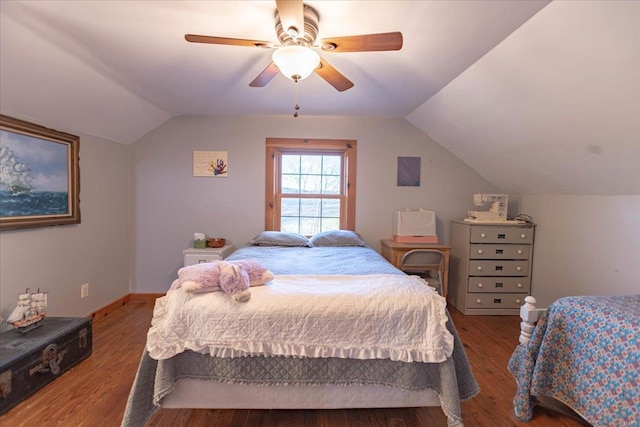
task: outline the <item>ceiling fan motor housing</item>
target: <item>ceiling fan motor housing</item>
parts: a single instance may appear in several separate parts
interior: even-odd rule
[[[301,80],[313,72],[340,92],[350,89],[355,85],[327,61],[319,56],[315,49],[319,48],[324,52],[365,52],[401,50],[403,42],[402,34],[398,32],[377,33],[352,36],[334,37],[320,41],[320,46],[315,44],[318,37],[319,15],[315,9],[303,3],[303,0],[276,0],[276,10],[274,14],[276,34],[280,43],[279,47],[268,41],[192,34],[185,34],[187,42],[265,48],[273,48],[272,61],[248,86],[253,87],[265,87],[279,72],[295,81]]]
[[[276,23],[275,27],[277,36],[281,44],[285,46],[287,45],[296,44],[309,47],[314,44],[318,34],[319,15],[315,9],[307,5],[304,5],[303,13],[304,15],[304,33],[301,37],[299,34],[299,28],[297,33],[290,34],[288,30],[284,28],[277,10],[276,10],[275,15]]]

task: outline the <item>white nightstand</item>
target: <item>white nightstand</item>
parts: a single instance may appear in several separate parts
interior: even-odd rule
[[[184,266],[186,266],[218,260],[223,260],[232,253],[236,248],[232,245],[225,245],[224,247],[218,248],[206,248],[202,249],[190,248],[183,250],[184,262]]]

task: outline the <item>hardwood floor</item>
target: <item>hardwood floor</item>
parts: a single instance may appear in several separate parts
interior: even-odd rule
[[[93,355],[0,417],[0,426],[119,426],[129,393],[144,346],[153,308],[153,301],[132,300],[112,313],[93,322]],[[516,384],[506,368],[507,362],[517,342],[520,318],[513,316],[464,316],[452,308],[451,314],[463,342],[477,380],[482,390],[477,397],[462,403],[463,419],[466,427],[520,426],[525,427],[577,427],[587,425],[566,415],[543,408],[536,408],[534,419],[528,423],[520,423],[513,414],[512,401]],[[441,408],[335,410],[158,410],[147,426],[283,427],[294,426],[318,427],[419,426],[446,426],[446,419]]]

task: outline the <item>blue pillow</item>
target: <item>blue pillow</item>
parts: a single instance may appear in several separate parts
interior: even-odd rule
[[[324,247],[351,246],[368,246],[356,232],[348,230],[332,230],[319,233],[313,236],[310,240],[313,246]]]
[[[263,231],[250,242],[251,245],[266,246],[276,246],[299,247],[312,247],[313,245],[306,236],[295,233],[288,233],[277,231]]]

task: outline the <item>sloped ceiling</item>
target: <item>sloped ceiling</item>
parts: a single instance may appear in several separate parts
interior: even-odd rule
[[[640,1],[556,1],[550,4],[452,82],[406,118],[505,192],[511,194],[640,195]]]
[[[275,1],[50,1],[0,1],[0,76],[1,104],[3,113],[29,118],[52,127],[79,131],[124,143],[130,143],[173,116],[193,114],[235,115],[270,114],[293,114],[295,84],[279,74],[266,88],[252,88],[247,85],[271,62],[271,51],[257,48],[186,43],[183,36],[188,33],[277,41],[274,26]],[[509,2],[505,1],[307,1],[320,13],[319,38],[399,31],[405,36],[403,50],[390,52],[322,53],[323,57],[356,84],[347,92],[338,92],[315,74],[299,84],[299,102],[302,115],[330,115],[403,117],[422,104],[540,10],[548,1]]]
[[[340,94],[316,75],[299,84],[299,101],[304,115],[405,117],[508,194],[640,194],[640,1],[474,1],[308,1],[320,14],[320,38],[400,30],[405,37],[402,51],[321,55],[356,84],[353,88]],[[60,130],[85,133],[128,145],[173,116],[191,114],[242,115],[290,115],[293,111],[294,83],[279,75],[266,88],[251,88],[247,85],[270,61],[270,52],[251,48],[188,44],[183,35],[191,33],[276,41],[273,25],[274,1],[129,1],[113,2],[97,1],[0,1],[0,112]]]

